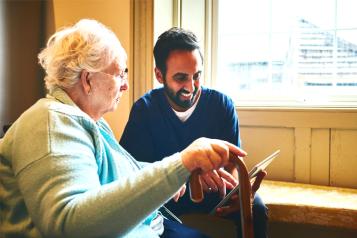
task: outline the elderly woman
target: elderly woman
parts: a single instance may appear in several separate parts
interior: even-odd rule
[[[126,53],[112,31],[94,20],[82,20],[73,26],[60,30],[49,39],[47,46],[39,55],[39,61],[46,72],[45,82],[49,93],[46,98],[41,99],[19,117],[6,134],[0,144],[1,161],[0,166],[1,181],[0,185],[1,217],[0,232],[3,237],[183,237],[206,237],[201,232],[164,218],[157,210],[171,198],[178,199],[185,191],[184,184],[193,170],[211,171],[227,164],[229,151],[244,157],[245,152],[230,144],[219,140],[199,139],[182,151],[153,164],[140,163],[130,156],[118,143],[108,125],[102,117],[107,112],[115,110],[124,91],[128,89],[127,74]],[[235,182],[224,179],[228,184]]]

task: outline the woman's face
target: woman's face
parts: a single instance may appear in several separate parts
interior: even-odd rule
[[[96,114],[101,116],[107,112],[114,111],[119,103],[123,93],[125,91],[128,89],[127,73],[128,71],[125,62],[121,64],[116,60],[106,68],[100,72],[92,73],[91,77],[91,104],[92,110],[95,110]]]

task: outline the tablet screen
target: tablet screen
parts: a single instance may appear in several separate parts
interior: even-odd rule
[[[252,168],[248,174],[250,179],[252,179],[257,176],[257,175],[260,171],[265,170],[268,165],[279,155],[280,151],[281,150],[278,150],[273,153],[257,164]],[[239,189],[239,184],[231,190],[215,207],[215,208],[211,210],[210,214],[214,214],[217,208],[222,206],[229,200],[232,195],[236,193]]]

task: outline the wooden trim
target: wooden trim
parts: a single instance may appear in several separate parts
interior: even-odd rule
[[[173,19],[173,26],[181,27],[182,25],[182,1],[180,0],[173,0],[173,7],[172,11]]]
[[[132,37],[133,41],[132,54],[132,66],[133,68],[131,74],[132,81],[131,82],[133,95],[131,104],[139,98],[145,93],[149,90],[153,88],[153,42],[154,33],[153,28],[153,0],[147,0],[143,1],[131,1],[132,8],[133,14]]]
[[[328,110],[324,109],[275,109],[277,110],[269,109],[264,110],[256,109],[244,109],[238,108],[238,113],[240,121],[240,125],[245,126],[275,127],[289,127],[294,128],[298,127],[317,128],[329,128],[352,129],[357,129],[357,110],[353,109],[332,109]]]
[[[212,54],[213,49],[212,45],[213,31],[213,5],[212,0],[205,0],[205,16],[204,43],[205,41],[204,48],[204,74],[203,83],[206,85],[212,85],[212,67],[213,63]]]
[[[207,24],[205,29],[206,33],[207,42],[205,48],[205,53],[209,57],[206,59],[207,63],[205,65],[205,82],[207,86],[214,87],[218,79],[217,72],[218,58],[217,60],[218,54],[218,31],[219,5],[219,1],[211,0],[206,0],[206,21],[210,23]]]

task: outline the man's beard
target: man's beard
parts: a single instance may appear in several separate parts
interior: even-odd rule
[[[187,109],[191,107],[195,102],[196,96],[198,92],[199,87],[195,87],[194,91],[192,94],[192,95],[191,99],[187,100],[181,100],[180,95],[182,92],[185,93],[190,93],[186,90],[182,89],[180,90],[176,93],[171,89],[167,86],[166,82],[164,82],[164,89],[166,93],[170,100],[174,102],[177,105],[185,109]]]

